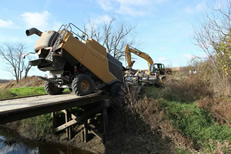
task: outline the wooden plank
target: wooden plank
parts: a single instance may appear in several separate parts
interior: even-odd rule
[[[101,105],[99,105],[99,106],[93,109],[86,111],[85,111],[83,115],[77,117],[72,114],[72,118],[75,118],[71,120],[60,126],[55,129],[56,132],[58,132],[73,125],[77,123],[82,123],[82,121],[89,119],[89,117],[97,113],[102,111],[104,107]],[[64,113],[67,111],[63,110]]]
[[[107,115],[108,117],[107,113],[107,109],[106,107],[103,111],[103,121],[104,133],[102,139],[103,137],[103,143],[105,144],[107,140],[107,136],[108,124],[108,119]]]
[[[86,141],[85,140],[84,134],[84,130],[83,130],[82,129],[81,134],[82,142]],[[84,129],[84,126],[83,128]]]
[[[34,97],[43,96],[48,94],[37,94],[39,95],[27,96],[23,96],[11,98],[0,99],[0,101],[7,101],[12,100],[25,98]]]
[[[75,107],[83,106],[85,105],[99,102],[108,97],[105,95],[97,94],[99,95],[94,94],[94,95],[91,94],[90,96],[86,96],[80,97],[73,99],[63,100],[61,101],[51,102],[47,104],[40,104],[33,106],[25,107],[7,111],[4,111],[0,112],[0,124],[2,124],[10,122],[27,118],[44,114],[70,108]],[[3,102],[0,102],[0,106],[1,104]]]
[[[80,99],[80,97],[73,94],[62,94],[58,95],[48,95],[33,97],[17,98],[19,99],[8,100],[0,101],[0,112],[5,111],[7,111],[22,108],[35,106],[39,105],[48,104],[56,102],[64,101],[67,100]]]
[[[75,115],[71,114],[71,119],[73,119],[67,122],[62,125],[61,125],[56,128],[55,129],[56,132],[62,131],[63,130],[79,122],[76,120],[77,118]],[[63,110],[61,111],[65,113],[67,111]]]
[[[89,127],[90,132],[94,134],[96,136],[102,139],[103,141],[103,135],[96,130],[95,128]]]
[[[84,125],[84,130],[83,128],[84,136],[83,134],[84,140],[85,143],[88,142],[89,138],[88,129],[88,122],[89,121],[85,120]]]
[[[53,127],[56,127],[56,119],[57,121],[56,117],[56,113],[54,112],[52,112],[52,119]]]
[[[80,121],[82,121],[86,119],[90,119],[88,118],[96,114],[97,113],[101,112],[103,110],[104,106],[103,105],[99,105],[98,107],[91,109],[87,111],[85,111],[83,115],[76,118],[78,119],[75,120]]]
[[[71,124],[71,126],[67,128],[68,134],[69,134],[68,137],[69,140],[72,139],[73,133],[73,127]],[[67,109],[67,118],[69,122],[72,118],[71,117],[70,109]]]
[[[70,109],[65,109],[67,110],[62,110],[63,113],[64,111],[65,117],[65,124],[63,125],[66,125],[70,120],[71,122],[71,116]],[[69,127],[65,127],[66,131],[66,137],[69,139],[73,138],[72,137],[72,125],[67,126]]]
[[[108,128],[107,117],[107,109],[110,105],[110,101],[108,100],[104,100],[106,101],[99,102],[97,107],[94,108],[90,108],[88,111],[86,107],[83,115],[76,117],[75,115],[71,114],[69,116],[72,118],[68,120],[67,116],[66,117],[66,123],[56,128],[56,132],[66,129],[75,124],[78,123],[84,122],[81,129],[78,130],[81,131],[82,129],[82,141],[84,142],[88,142],[89,138],[89,132],[102,139],[104,143],[106,142],[107,126]],[[99,114],[99,112],[101,112],[100,114],[103,114],[103,124],[104,132],[105,133],[101,134],[97,131],[95,127],[93,129],[92,125],[89,125],[90,120],[89,118],[94,115]],[[65,115],[68,115],[68,113],[70,111],[65,110],[61,110],[65,113]],[[67,135],[70,140],[70,132],[67,131]]]
[[[65,122],[66,124],[69,120],[69,113],[68,109],[63,111],[65,115]],[[66,136],[69,140],[70,138],[70,131],[69,127],[66,127]]]
[[[69,121],[66,123],[56,128],[55,131],[58,132],[67,128],[77,123],[78,122],[74,119],[70,121]]]
[[[72,114],[71,114],[71,118],[74,119],[78,118],[74,115]]]

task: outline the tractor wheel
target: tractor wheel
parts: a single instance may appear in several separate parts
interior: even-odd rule
[[[54,84],[50,82],[46,81],[45,84],[45,90],[47,94],[52,95],[62,94],[62,93],[64,89],[63,88],[59,88]]]
[[[118,83],[115,83],[111,86],[110,91],[110,95],[113,97],[118,97],[122,96],[124,92],[123,89],[123,85],[122,84],[117,82]]]
[[[166,76],[165,76],[161,78],[162,82],[165,82],[166,80]]]
[[[79,74],[81,75],[77,75],[72,82],[72,89],[77,96],[82,96],[92,93],[94,89],[94,84],[90,77],[84,74]]]

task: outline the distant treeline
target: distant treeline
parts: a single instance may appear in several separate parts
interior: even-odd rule
[[[10,82],[10,80],[2,79],[0,79],[0,83],[6,83]]]

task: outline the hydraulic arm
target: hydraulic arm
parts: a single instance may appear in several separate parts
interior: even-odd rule
[[[154,63],[151,57],[147,54],[135,48],[128,45],[126,45],[125,52],[125,56],[127,61],[128,67],[129,68],[131,68],[133,65],[135,61],[132,61],[131,58],[131,53],[132,53],[144,59],[148,62],[148,67],[149,69],[148,74],[149,76],[151,71],[152,72]]]

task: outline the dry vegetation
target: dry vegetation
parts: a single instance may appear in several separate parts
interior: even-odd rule
[[[231,140],[230,128],[231,116],[230,112],[231,108],[230,93],[223,94],[224,91],[218,93],[215,89],[219,86],[210,82],[212,81],[208,79],[215,74],[210,74],[205,70],[203,73],[199,72],[196,74],[180,76],[179,75],[173,76],[165,83],[165,86],[159,89],[151,87],[144,87],[143,96],[137,94],[137,90],[129,90],[129,92],[126,96],[126,112],[131,114],[129,121],[133,121],[134,123],[141,120],[146,124],[146,128],[153,134],[161,134],[159,137],[169,140],[168,144],[172,151],[170,152],[184,152],[189,151],[193,153],[225,153],[230,152],[231,148],[230,147]],[[147,129],[142,131],[147,133]],[[129,127],[129,131],[133,129]],[[138,137],[140,133],[136,133]],[[159,141],[157,140],[153,142]]]
[[[167,99],[171,101],[172,101],[191,102],[197,100],[206,96],[212,96],[213,94],[210,88],[210,83],[206,81],[201,80],[199,75],[191,75],[187,77],[183,77],[179,79],[170,78],[165,84],[165,87],[158,92],[158,97]]]
[[[162,100],[152,99],[145,96],[143,99],[139,99],[131,104],[128,104],[127,109],[128,110],[133,114],[132,118],[134,118],[133,120],[131,119],[129,120],[133,121],[137,119],[139,119],[143,121],[149,126],[150,126],[149,131],[154,135],[159,134],[159,137],[163,139],[168,140],[168,146],[164,148],[169,148],[169,150],[173,150],[170,152],[176,152],[176,147],[180,147],[185,150],[187,149],[192,151],[193,143],[192,141],[180,133],[179,130],[174,127],[170,120],[171,119],[166,118],[166,112],[162,106],[161,108],[161,104]],[[158,140],[154,141],[158,143]]]
[[[198,101],[197,100],[197,105],[202,108],[211,113],[212,115],[216,120],[219,124],[226,124],[230,126],[231,126],[231,101],[227,100],[229,99],[219,98],[214,98],[206,97],[202,99]]]
[[[0,93],[3,90],[11,88],[29,87],[36,87],[43,86],[44,84],[44,80],[41,79],[35,76],[30,77],[24,78],[18,81],[20,82],[17,85],[16,81],[13,80],[8,83],[6,83],[0,84]]]

